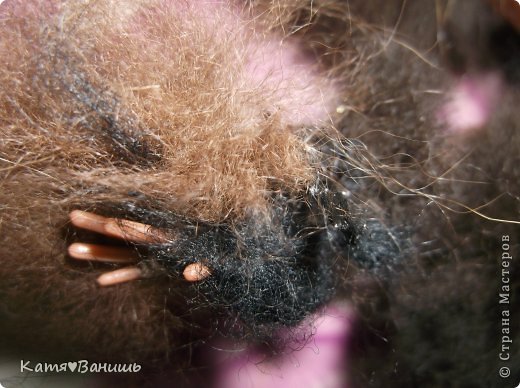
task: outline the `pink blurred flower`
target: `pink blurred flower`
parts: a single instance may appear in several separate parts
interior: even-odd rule
[[[245,349],[224,360],[220,364],[215,388],[343,388],[347,387],[345,366],[347,365],[347,346],[351,333],[353,318],[353,312],[347,305],[330,305],[321,315],[312,318],[313,336],[304,346],[298,346],[298,340],[289,343],[282,355],[274,359],[267,358],[257,350],[251,349]],[[307,321],[300,327],[305,330],[311,321]]]
[[[439,112],[439,118],[441,122],[445,124],[448,130],[457,133],[466,133],[484,127],[491,118],[494,110],[499,100],[500,94],[502,87],[502,81],[499,75],[494,73],[482,74],[467,75],[461,78],[449,94],[449,101],[443,106]]]

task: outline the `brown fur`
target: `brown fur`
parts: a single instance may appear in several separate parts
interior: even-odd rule
[[[413,365],[414,343],[422,327],[409,318],[431,310],[442,321],[444,304],[469,302],[470,317],[485,323],[474,332],[489,331],[488,312],[466,291],[487,280],[495,262],[488,257],[498,251],[494,240],[500,233],[516,234],[518,215],[518,125],[510,108],[519,98],[513,87],[504,92],[504,103],[492,121],[483,131],[465,136],[443,133],[434,116],[452,79],[446,73],[436,47],[438,23],[432,3],[425,1],[407,2],[389,1],[377,6],[366,1],[334,2],[267,1],[212,10],[209,23],[188,2],[175,6],[167,2],[71,2],[51,6],[44,1],[22,6],[7,1],[0,10],[0,201],[1,260],[0,273],[0,333],[9,338],[10,350],[21,358],[41,348],[61,361],[69,353],[94,359],[133,360],[152,364],[183,355],[175,367],[184,370],[194,365],[190,352],[215,332],[205,306],[193,306],[193,295],[181,278],[161,276],[106,289],[95,286],[95,277],[111,266],[76,263],[65,256],[70,241],[93,237],[70,228],[67,213],[72,209],[96,210],[100,204],[145,198],[151,205],[200,221],[235,223],[250,216],[266,218],[270,194],[281,190],[297,197],[307,192],[319,176],[326,175],[351,195],[354,217],[374,218],[410,229],[416,249],[405,264],[408,270],[387,281],[339,262],[338,272],[345,271],[343,291],[358,307],[363,325],[355,357],[365,368],[360,374],[360,387],[371,379],[377,384],[400,373],[394,365]],[[311,73],[320,90],[338,93],[325,102],[331,115],[320,123],[295,122],[271,82],[257,84],[243,77],[252,46],[272,39],[297,45],[312,62]],[[134,153],[109,137],[112,121],[120,132],[137,140]],[[342,135],[349,138],[332,157],[320,140],[338,144]],[[235,24],[237,29],[225,37],[218,26]],[[394,350],[401,345],[407,355],[394,361]],[[479,268],[486,268],[486,279],[479,278]],[[99,100],[90,102],[90,87]],[[378,356],[388,361],[387,365],[378,364]]]
[[[270,86],[250,86],[241,77],[249,42],[261,35],[253,24],[228,35],[214,33],[220,23],[228,24],[229,10],[223,9],[211,14],[212,21],[199,21],[186,2],[177,6],[160,2],[164,7],[117,2],[66,3],[49,10],[45,1],[34,5],[6,4],[2,18],[1,63],[1,164],[2,242],[3,311],[10,317],[2,331],[14,336],[13,343],[27,339],[37,347],[43,342],[53,352],[60,348],[84,347],[86,338],[99,354],[168,353],[175,343],[190,343],[189,334],[179,332],[195,330],[179,316],[182,312],[167,308],[163,288],[153,281],[145,281],[108,289],[100,289],[94,284],[95,275],[104,270],[71,262],[65,258],[67,239],[64,230],[68,225],[67,214],[71,209],[105,200],[115,201],[127,199],[130,191],[161,201],[165,209],[203,220],[220,221],[265,207],[266,192],[280,188],[295,192],[303,190],[313,177],[311,156],[296,132],[303,129],[282,121],[284,116],[277,113]],[[151,165],[141,163],[142,156],[119,155],[120,150],[100,132],[107,126],[105,114],[113,115],[122,131],[133,134],[153,155],[160,154],[161,159]],[[91,87],[109,107],[90,108],[64,90],[80,76],[77,88]],[[171,326],[180,329],[173,337],[169,333]],[[234,47],[243,47],[245,52],[235,52]],[[47,343],[49,332],[53,332],[51,343]]]

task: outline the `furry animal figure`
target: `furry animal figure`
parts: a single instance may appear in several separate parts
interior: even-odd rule
[[[138,362],[144,366],[139,377],[152,382],[164,367],[191,386],[212,372],[205,348],[220,341],[260,344],[281,355],[289,343],[304,347],[316,317],[331,300],[348,301],[353,311],[352,335],[340,345],[350,350],[342,370],[353,387],[384,386],[414,387],[514,385],[520,378],[516,331],[519,275],[516,268],[519,228],[518,151],[520,143],[517,122],[519,37],[515,3],[506,1],[388,1],[382,4],[366,1],[131,1],[37,1],[29,3],[8,0],[0,5],[0,90],[1,238],[0,330],[5,357],[55,362],[80,358],[105,362]]]

